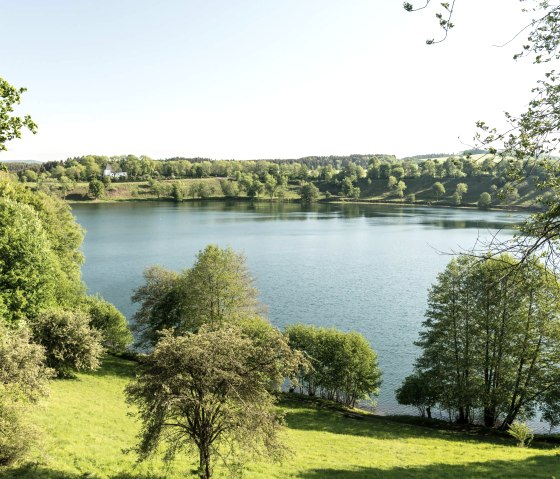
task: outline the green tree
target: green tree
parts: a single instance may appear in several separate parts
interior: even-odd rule
[[[75,186],[75,182],[66,176],[62,176],[60,179],[60,187],[62,194],[63,198],[66,199],[67,194],[72,190],[73,190]]]
[[[401,180],[395,185],[394,190],[395,194],[397,197],[402,199],[404,196],[404,192],[407,188],[407,186],[405,182]]]
[[[47,365],[55,370],[60,377],[72,377],[74,371],[87,370],[96,370],[100,365],[100,359],[103,352],[102,342],[103,334],[90,326],[91,318],[84,311],[76,310],[49,309],[41,312],[33,322],[32,327],[34,341],[45,348]]]
[[[144,284],[137,288],[131,298],[134,303],[139,303],[140,307],[133,316],[132,327],[136,337],[136,346],[143,347],[153,346],[157,342],[159,331],[171,328],[176,328],[180,325],[182,296],[179,286],[180,274],[157,265],[148,267],[143,273]]]
[[[179,182],[173,182],[171,188],[171,195],[172,199],[176,202],[180,202],[183,201],[184,196],[184,192]]]
[[[236,464],[225,465],[243,467],[245,460],[244,454],[280,459],[287,449],[278,440],[278,432],[283,420],[274,406],[275,399],[270,390],[270,384],[280,383],[283,377],[290,376],[298,365],[299,356],[291,351],[282,335],[277,333],[263,344],[244,335],[238,327],[229,325],[216,330],[204,327],[196,334],[188,333],[184,336],[175,337],[171,331],[165,332],[153,352],[141,362],[139,376],[126,389],[128,401],[138,407],[142,424],[137,451],[141,459],[145,459],[163,447],[166,451],[165,460],[171,460],[184,449],[195,447],[199,454],[198,478],[212,479],[216,457],[235,458]]]
[[[354,199],[355,201],[359,200],[361,193],[361,191],[359,187],[357,186],[353,186],[348,192],[348,197]]]
[[[5,198],[0,198],[0,285],[0,309],[1,317],[10,322],[14,322],[35,317],[41,309],[57,304],[57,292],[59,279],[64,276],[61,266],[37,214],[30,206]]]
[[[222,190],[223,195],[226,197],[234,197],[238,196],[239,192],[238,187],[236,182],[229,180],[225,179],[221,179],[223,180],[220,180],[220,186]]]
[[[125,317],[116,307],[99,296],[87,296],[84,300],[82,309],[90,316],[90,326],[100,332],[102,336],[102,344],[106,350],[112,353],[121,353],[125,351],[132,342],[133,338]]]
[[[456,187],[456,192],[461,196],[467,193],[468,189],[468,185],[465,183],[458,183]]]
[[[300,194],[301,202],[305,204],[314,203],[319,199],[320,193],[318,188],[312,183],[306,183],[300,187]]]
[[[468,185],[464,183],[458,183],[456,187],[456,189],[452,196],[454,204],[457,205],[461,205],[462,203],[463,196],[468,190]]]
[[[401,387],[396,390],[396,398],[399,404],[413,406],[418,409],[422,417],[432,418],[431,409],[436,405],[438,396],[430,386],[434,382],[421,373],[417,372],[405,378]]]
[[[269,196],[270,200],[272,201],[276,192],[277,186],[278,186],[277,181],[275,177],[269,174],[266,174],[265,177],[264,187],[265,191]]]
[[[17,88],[8,83],[8,82],[0,76],[0,151],[7,151],[6,143],[16,138],[21,138],[21,133],[22,129],[26,128],[34,134],[37,130],[37,126],[28,114],[23,117],[14,115],[14,105],[20,104],[21,96],[26,90],[26,88]]]
[[[225,322],[234,322],[245,317],[258,315],[260,308],[257,298],[258,293],[254,285],[254,281],[247,268],[244,255],[237,253],[230,248],[220,248],[215,245],[209,245],[198,253],[193,267],[183,272],[179,280],[179,287],[182,293],[180,331],[195,331],[204,324],[208,324],[212,326]]]
[[[554,391],[558,403],[558,382],[560,378],[560,328],[556,306],[560,296],[557,279],[534,259],[523,264],[507,254],[494,258],[478,259],[464,255],[452,260],[429,292],[426,319],[418,344],[423,351],[416,364],[417,371],[430,381],[430,388],[439,392],[437,401],[442,408],[453,412],[459,422],[472,422],[477,415],[483,416],[485,425],[505,429],[520,415],[530,415],[551,399],[550,390]]]
[[[432,188],[435,194],[437,199],[439,200],[442,195],[445,194],[446,191],[444,186],[441,182],[437,182],[433,184]]]
[[[301,390],[312,396],[318,395],[339,402],[353,408],[359,400],[372,400],[378,393],[381,375],[378,365],[376,353],[362,335],[354,332],[346,333],[333,329],[319,328],[314,326],[298,324],[290,326],[285,330],[291,347],[302,352],[310,361],[311,368],[303,367],[298,373],[298,381]]]
[[[64,305],[74,305],[86,291],[81,279],[81,265],[83,261],[83,255],[81,251],[81,245],[83,238],[83,229],[78,225],[67,204],[58,199],[40,192],[29,191],[22,186],[9,181],[0,181],[0,197],[14,201],[21,205],[27,205],[33,209],[37,216],[49,242],[51,250],[58,260],[60,268],[57,272],[56,297],[57,303]],[[37,266],[37,271],[41,274],[41,269]]]
[[[254,285],[254,281],[247,268],[244,256],[228,248],[223,249],[211,244],[197,254],[196,261],[192,268],[176,273],[157,266],[147,269],[144,274],[145,284],[139,287],[134,293],[132,300],[141,304],[134,318],[134,329],[137,333],[137,340],[139,345],[149,346],[155,344],[160,330],[173,329],[179,333],[197,331],[203,324],[216,325],[226,322],[237,322],[244,318],[258,316],[262,310],[257,298],[258,293]]]
[[[25,180],[31,182],[36,182],[38,178],[37,172],[33,170],[29,169],[27,170],[25,170],[22,175]]]
[[[92,179],[89,183],[88,188],[88,192],[91,197],[95,199],[98,199],[102,197],[105,193],[105,186],[103,182],[97,179]]]
[[[485,209],[491,206],[492,202],[492,199],[489,193],[485,192],[481,193],[477,204],[480,209]]]

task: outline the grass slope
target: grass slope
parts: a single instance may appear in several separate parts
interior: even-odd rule
[[[352,418],[339,411],[317,407],[307,402],[286,400],[280,405],[286,413],[288,427],[284,438],[295,453],[282,464],[250,463],[245,473],[248,478],[356,479],[367,478],[391,479],[412,478],[549,478],[560,476],[560,455],[557,449],[543,445],[529,449],[521,449],[505,438],[482,438],[458,432],[401,424],[382,417]],[[33,419],[44,432],[42,443],[32,452],[28,463],[0,471],[0,479],[77,479],[81,478],[152,479],[193,477],[194,459],[182,457],[168,470],[158,460],[137,466],[133,455],[124,455],[121,450],[134,444],[138,426],[127,414],[128,409],[124,401],[123,388],[133,373],[134,363],[108,357],[101,371],[93,374],[81,374],[77,379],[53,382],[49,399],[33,413]],[[225,477],[225,472],[218,468],[215,477]]]

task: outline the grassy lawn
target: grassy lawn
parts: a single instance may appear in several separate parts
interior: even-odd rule
[[[294,452],[283,464],[252,463],[247,466],[246,478],[300,478],[304,479],[341,478],[355,479],[364,478],[396,479],[405,478],[545,478],[560,477],[560,449],[542,445],[526,449],[516,448],[511,440],[499,437],[485,438],[447,430],[440,430],[398,423],[381,417],[358,419],[346,416],[343,412],[319,408],[307,402],[284,401],[281,406],[286,413],[287,427],[284,440]],[[127,415],[128,408],[124,401],[123,388],[133,373],[134,363],[108,357],[102,370],[94,374],[81,374],[76,380],[53,381],[50,398],[33,413],[33,420],[43,431],[41,443],[33,450],[28,463],[0,471],[0,479],[77,479],[81,478],[152,479],[196,477],[191,474],[196,456],[182,457],[168,470],[158,460],[136,466],[134,454],[125,455],[121,450],[133,446],[138,427],[133,418]],[[215,477],[225,477],[225,471],[217,468]]]

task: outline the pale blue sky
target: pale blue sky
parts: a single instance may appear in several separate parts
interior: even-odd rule
[[[39,125],[39,134],[12,141],[0,159],[58,160],[81,154],[146,154],[152,157],[199,156],[218,158],[290,158],[316,154],[385,153],[403,155],[463,150],[473,137],[475,120],[499,121],[503,110],[517,111],[525,105],[537,73],[529,62],[512,62],[514,47],[496,48],[491,45],[508,40],[524,22],[517,3],[510,0],[463,0],[457,9],[456,28],[445,45],[426,47],[425,38],[438,34],[433,13],[406,14],[400,0],[182,0],[42,1],[15,0],[2,2],[0,75],[14,85],[27,87],[20,112],[30,113]]]

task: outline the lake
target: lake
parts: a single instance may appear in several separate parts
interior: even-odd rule
[[[472,247],[477,238],[488,238],[498,230],[504,239],[513,235],[512,226],[523,221],[523,214],[459,209],[350,204],[339,205],[327,204],[304,208],[298,204],[191,202],[176,204],[165,202],[132,202],[111,204],[74,204],[72,208],[77,220],[87,231],[83,247],[86,260],[82,274],[90,293],[98,293],[114,304],[130,319],[136,308],[129,300],[134,289],[142,283],[142,272],[148,265],[159,264],[177,270],[191,266],[197,252],[210,243],[244,252],[262,302],[268,306],[268,318],[279,328],[298,322],[361,332],[378,352],[383,381],[377,407],[380,413],[397,413],[416,412],[397,404],[393,393],[410,371],[419,350],[412,343],[417,339],[426,306],[427,290],[450,259],[450,252]]]

